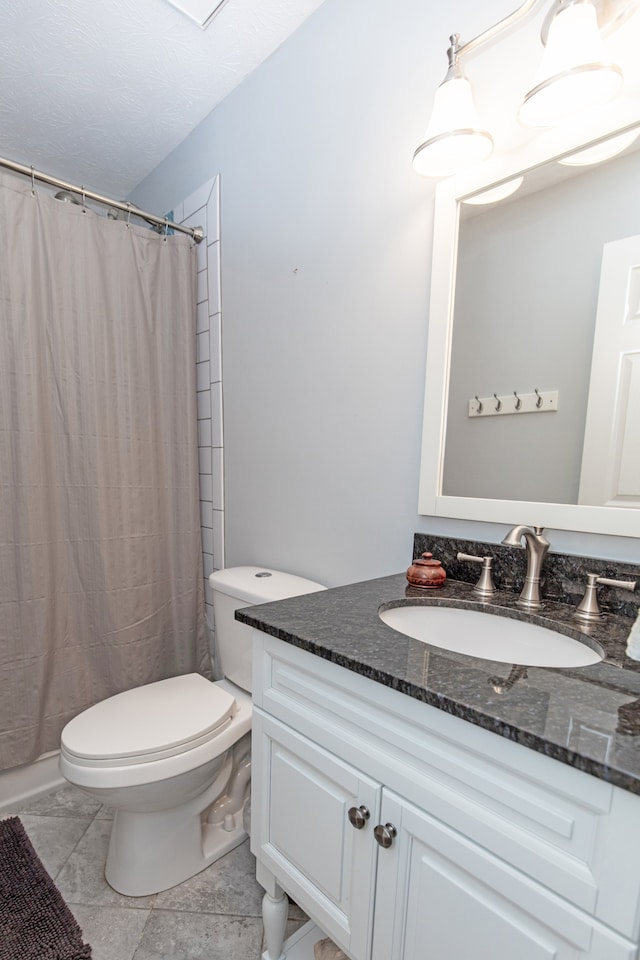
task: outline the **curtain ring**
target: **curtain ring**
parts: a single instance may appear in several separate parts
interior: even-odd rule
[[[478,414],[482,413],[483,408],[483,404],[481,400],[479,399],[478,395],[475,395],[475,399],[477,403],[477,412]]]
[[[169,221],[165,218],[164,225],[164,241],[166,242],[168,236],[168,232],[169,226],[168,227]]]
[[[518,396],[516,391],[513,391],[514,396],[516,399],[515,408],[517,411],[521,409],[522,404],[522,400]]]
[[[32,191],[32,196],[36,197],[35,182],[35,176],[34,167],[32,166],[30,167],[31,173],[31,182],[32,188],[31,193]]]
[[[493,395],[496,400],[496,406],[495,408],[496,412],[500,412],[500,411],[502,407],[502,402],[497,396],[495,392]]]
[[[537,388],[533,388],[537,398],[535,406],[538,409],[542,406],[543,402],[543,400],[539,393]]]
[[[131,226],[130,225],[131,209],[131,204],[128,200],[127,203],[127,227]]]
[[[86,202],[85,189],[83,185],[81,187],[82,208],[82,212],[86,214]]]

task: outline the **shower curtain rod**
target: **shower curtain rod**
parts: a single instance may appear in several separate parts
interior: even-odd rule
[[[117,201],[88,190],[81,186],[74,185],[36,170],[32,167],[28,166],[0,157],[0,166],[31,178],[32,183],[36,180],[43,182],[78,195],[82,198],[83,206],[86,199],[111,207],[140,218],[150,223],[189,235],[196,243],[200,243],[204,238],[204,232],[202,227],[187,227],[172,221],[165,217],[160,217],[142,210],[127,201]]]

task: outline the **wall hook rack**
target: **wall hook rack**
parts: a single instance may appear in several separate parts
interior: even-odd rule
[[[515,390],[508,394],[499,395],[495,393],[488,397],[480,397],[476,394],[468,402],[468,417],[480,418],[484,417],[520,414],[557,412],[559,403],[559,394],[558,390],[548,391],[540,391],[535,387],[533,392],[527,393],[520,393]]]

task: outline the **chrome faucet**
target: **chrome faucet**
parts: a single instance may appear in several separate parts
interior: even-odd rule
[[[518,604],[529,609],[537,609],[541,607],[540,582],[542,564],[550,545],[549,541],[543,536],[543,528],[518,525],[513,528],[502,541],[502,545],[522,547],[522,542],[524,538],[527,552],[527,571],[524,585],[519,598]]]

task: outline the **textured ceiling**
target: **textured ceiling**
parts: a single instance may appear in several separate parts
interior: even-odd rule
[[[277,48],[323,1],[319,0],[228,0],[205,31],[165,0],[0,0],[0,155],[116,198],[124,198],[222,99]]]

